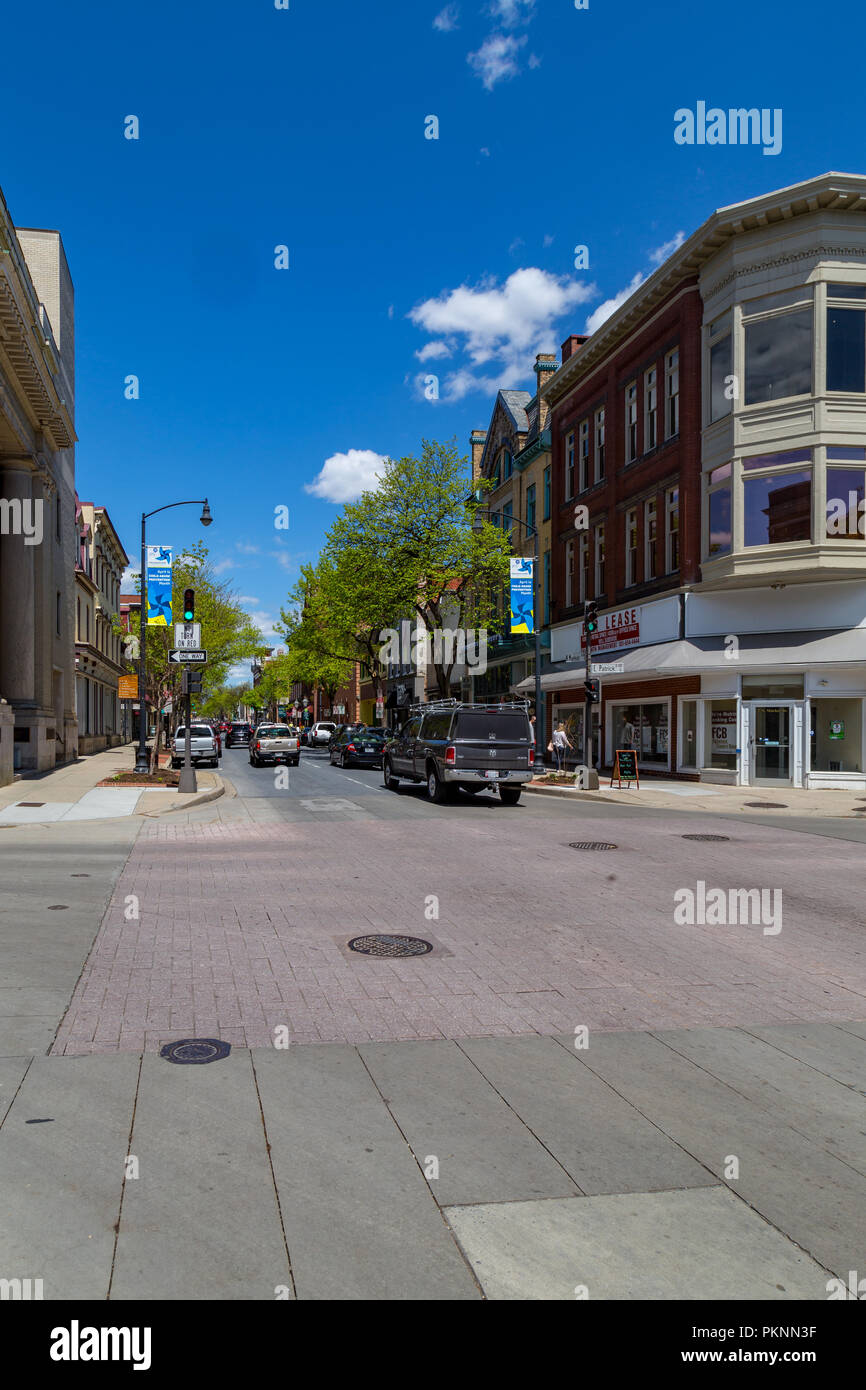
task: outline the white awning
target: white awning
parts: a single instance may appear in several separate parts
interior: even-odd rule
[[[624,669],[610,678],[622,680],[655,674],[660,677],[736,670],[752,672],[804,671],[812,667],[858,667],[866,662],[866,627],[840,630],[739,635],[736,658],[730,654],[734,648],[723,636],[677,640],[620,652],[597,654],[592,665],[621,665]],[[586,677],[585,663],[545,674],[541,678],[542,691],[548,691],[582,684]],[[526,694],[534,691],[534,677],[528,677],[514,687],[515,693]]]

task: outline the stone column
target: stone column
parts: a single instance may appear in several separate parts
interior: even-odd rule
[[[35,705],[35,653],[37,632],[41,632],[46,616],[35,612],[34,554],[39,547],[25,544],[24,535],[5,534],[0,537],[0,695],[14,705]],[[23,504],[32,500],[31,470],[25,463],[7,462],[0,469],[0,497],[8,500],[17,499]]]

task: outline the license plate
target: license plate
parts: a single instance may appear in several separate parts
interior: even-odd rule
[[[377,750],[372,746],[365,746],[363,750],[366,753],[373,753]]]
[[[484,776],[488,779],[495,780],[500,776],[498,770],[488,770],[484,772]]]

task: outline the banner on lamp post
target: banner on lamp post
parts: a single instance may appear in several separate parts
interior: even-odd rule
[[[510,634],[533,634],[535,630],[534,617],[534,560],[520,557],[510,559]]]
[[[147,625],[170,626],[172,619],[172,548],[161,546],[147,546],[146,602],[147,614]]]

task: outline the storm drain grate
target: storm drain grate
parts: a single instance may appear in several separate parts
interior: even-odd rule
[[[603,851],[614,850],[618,848],[616,844],[608,842],[571,842],[569,846],[577,850],[598,851]]]
[[[683,834],[681,838],[692,841],[709,842],[726,842],[730,840],[729,836],[717,834]]]
[[[18,803],[18,807],[43,807],[46,803],[31,801],[23,801]]]
[[[379,934],[363,936],[350,940],[348,944],[350,950],[370,956],[385,958],[410,957],[425,955],[432,951],[432,943],[422,939],[404,935]]]
[[[58,904],[60,905],[51,905],[46,909],[52,911],[59,910],[68,910],[68,905]]]
[[[187,1039],[167,1044],[160,1050],[160,1056],[176,1064],[204,1064],[227,1057],[230,1053],[231,1044],[213,1039]]]
[[[757,801],[758,802],[745,803],[746,806],[751,808],[768,809],[787,809],[786,805],[782,803],[776,803]]]

